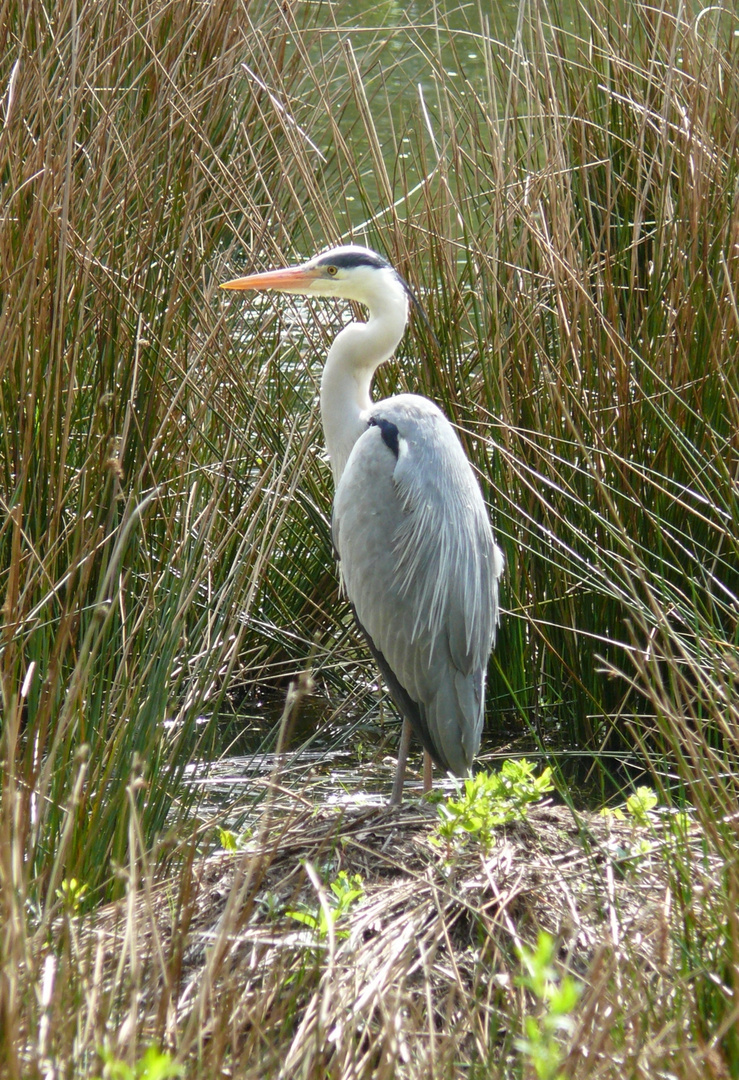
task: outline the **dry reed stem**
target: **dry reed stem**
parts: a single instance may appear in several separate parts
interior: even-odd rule
[[[0,169],[0,540],[2,752],[0,1032],[9,1075],[48,1070],[55,1053],[74,1076],[96,1069],[95,1049],[107,1041],[133,1064],[145,1038],[167,1038],[213,1073],[261,1054],[264,1074],[279,1074],[286,1045],[305,1069],[426,1070],[443,1075],[491,1049],[507,1064],[526,995],[509,984],[511,947],[538,891],[509,854],[474,886],[477,901],[455,908],[430,862],[417,864],[417,939],[393,957],[371,935],[356,945],[384,974],[349,1023],[337,994],[356,1000],[345,939],[335,940],[330,973],[300,938],[229,918],[237,965],[208,973],[205,1028],[193,1032],[203,948],[185,952],[198,925],[198,874],[186,867],[170,881],[171,924],[159,928],[158,867],[184,847],[195,858],[187,761],[216,748],[218,711],[249,687],[291,674],[320,638],[315,673],[342,698],[348,684],[373,692],[334,590],[328,523],[330,495],[314,409],[315,364],[347,313],[221,308],[214,297],[221,266],[271,264],[351,235],[388,253],[425,298],[444,361],[416,324],[379,386],[429,394],[454,418],[491,501],[507,559],[506,622],[489,681],[490,721],[505,709],[522,731],[592,751],[607,785],[622,786],[603,750],[646,763],[664,799],[690,807],[707,848],[703,864],[693,846],[669,848],[669,894],[658,888],[652,934],[620,902],[620,862],[594,875],[608,935],[571,1069],[574,1075],[723,1074],[737,1065],[737,626],[739,507],[739,219],[736,214],[739,85],[733,15],[727,8],[587,2],[565,28],[523,3],[509,34],[490,13],[460,31],[438,6],[430,35],[392,8],[397,28],[344,26],[342,12],[255,3],[8,3],[0,16]],[[120,954],[82,926],[58,894],[74,880],[90,887],[87,903],[127,893],[131,934]],[[544,862],[579,948],[597,949],[601,940],[562,851]],[[282,833],[321,875],[322,850],[307,849],[295,805],[260,858],[297,897],[317,899],[305,876],[280,864]],[[493,929],[498,983],[454,936],[473,920]],[[377,922],[403,935],[403,913],[379,890]],[[336,1015],[344,1025],[328,1059],[319,1045]],[[661,961],[641,971],[642,932]],[[240,933],[250,954],[249,978],[239,983]],[[485,57],[479,78],[465,60],[468,46]],[[56,961],[46,947],[52,929],[61,928]],[[587,1040],[604,1057],[585,1059]]]
[[[657,980],[665,987],[678,977],[666,939],[673,931],[674,910],[667,901],[670,888],[662,853],[671,835],[595,816],[578,816],[556,806],[535,807],[528,821],[502,829],[488,856],[471,846],[447,860],[444,849],[429,843],[435,810],[408,806],[396,813],[309,813],[282,797],[283,809],[268,805],[243,853],[193,862],[184,937],[177,939],[169,885],[147,883],[142,894],[131,873],[128,901],[96,913],[89,949],[95,956],[95,999],[108,1009],[111,998],[100,989],[116,970],[109,993],[130,984],[138,1010],[118,1032],[124,1042],[162,1029],[161,1001],[167,999],[166,1028],[170,1042],[185,1058],[195,1051],[203,1062],[217,1046],[241,1062],[244,1076],[423,1076],[440,1061],[484,1061],[496,1045],[495,1031],[505,1027],[506,998],[514,991],[517,946],[545,928],[557,939],[561,963],[589,985],[569,1058],[581,1068],[583,1047],[605,1060],[610,1052],[609,1009],[625,1007]],[[301,904],[328,906],[324,882],[334,879],[339,869],[362,874],[366,896],[322,940],[285,914]],[[276,1060],[271,1057],[276,1031],[291,1031]],[[82,923],[77,933],[82,956],[87,932]],[[295,793],[305,802],[309,791]],[[181,959],[173,966],[173,948]]]

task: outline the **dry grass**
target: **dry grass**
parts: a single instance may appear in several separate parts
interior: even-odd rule
[[[548,805],[535,808],[524,822],[502,828],[488,855],[474,843],[454,853],[432,841],[436,808],[409,806],[399,812],[306,810],[312,794],[307,788],[270,802],[241,853],[216,855],[190,863],[175,884],[130,878],[128,897],[88,920],[67,916],[59,926],[74,934],[80,967],[88,972],[86,1022],[102,1044],[116,1035],[127,1055],[150,1041],[176,1046],[183,1059],[195,1052],[201,1076],[222,1069],[226,1047],[230,1074],[248,1077],[301,1075],[306,1077],[445,1076],[488,1068],[490,1075],[516,1075],[515,1017],[535,1008],[519,984],[518,947],[544,929],[556,938],[559,966],[588,982],[577,1025],[570,1039],[566,1076],[624,1076],[636,1063],[644,1076],[665,1063],[663,1048],[651,1045],[650,1025],[642,1023],[646,1009],[665,1012],[671,996],[691,993],[672,952],[677,916],[663,853],[675,844],[668,818],[646,827]],[[321,937],[294,921],[288,911],[329,905],[328,884],[342,871],[363,876],[364,896]],[[704,1051],[679,1039],[669,1055],[680,1059],[677,1076],[704,1076]],[[710,881],[717,868],[701,856],[701,834],[693,828],[688,845],[702,865],[694,885]],[[118,1001],[118,1014],[110,1015],[110,1001]]]
[[[739,39],[731,10],[588,1],[567,14],[521,4],[515,31],[437,8],[413,25],[399,8],[382,10],[373,29],[342,24],[339,10],[241,2],[8,2],[0,8],[0,546],[2,741],[0,852],[0,1068],[9,1076],[98,1076],[102,1046],[134,1066],[148,1040],[162,1041],[193,1075],[533,1076],[532,1058],[515,1046],[527,1016],[545,1008],[519,986],[517,945],[546,925],[585,987],[558,1071],[569,1077],[739,1076],[739,875],[737,871],[739,504]],[[506,557],[506,615],[490,674],[489,731],[502,711],[560,768],[560,795],[568,796],[560,745],[590,753],[606,792],[628,785],[606,750],[651,773],[665,809],[650,852],[625,862],[612,843],[627,844],[627,831],[550,807],[502,837],[488,857],[472,849],[450,866],[432,845],[423,811],[365,820],[303,809],[323,788],[290,785],[284,804],[264,803],[265,786],[254,781],[245,800],[254,835],[244,856],[201,861],[219,820],[199,816],[186,768],[220,752],[218,718],[244,694],[311,663],[322,686],[340,702],[358,686],[374,701],[346,611],[337,604],[329,536],[330,484],[315,413],[316,365],[344,310],[223,305],[214,284],[245,264],[259,268],[350,235],[386,252],[423,295],[444,358],[415,324],[379,389],[413,388],[436,399],[456,422],[482,478]],[[284,917],[285,895],[329,899],[330,873],[362,867],[369,896],[346,916],[348,935],[316,945]]]

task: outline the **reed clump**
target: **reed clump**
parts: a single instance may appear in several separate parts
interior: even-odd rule
[[[518,947],[533,949],[542,907],[515,908],[516,873],[496,899],[490,858],[502,879],[525,853],[493,848],[454,876],[435,855],[416,865],[406,829],[397,835],[413,871],[395,896],[380,889],[384,870],[372,860],[376,923],[357,907],[348,938],[309,948],[285,922],[265,930],[271,878],[291,881],[298,861],[342,849],[342,823],[324,825],[316,852],[310,815],[250,809],[251,845],[223,885],[229,918],[205,929],[202,856],[217,820],[197,808],[187,766],[219,753],[218,717],[247,689],[280,682],[307,661],[330,694],[370,686],[331,572],[330,483],[315,412],[316,363],[346,312],[262,304],[240,311],[216,295],[215,284],[245,264],[258,269],[352,236],[386,253],[421,294],[443,354],[416,323],[379,386],[427,393],[452,416],[479,471],[506,558],[505,617],[490,673],[488,732],[492,746],[499,714],[547,753],[562,782],[569,747],[588,753],[606,794],[646,771],[664,809],[652,858],[656,885],[651,931],[621,918],[615,882],[626,868],[616,849],[583,847],[548,929],[560,943],[558,986],[570,965],[584,988],[553,1050],[558,1076],[737,1076],[739,647],[739,28],[731,9],[585,0],[562,11],[521,3],[508,25],[436,7],[414,22],[394,8],[369,28],[335,11],[253,2],[11,3],[0,14],[0,551],[2,735],[0,1045],[7,1076],[97,1076],[155,1043],[193,1075],[306,1075],[534,1075],[537,1067],[522,1043],[526,1016],[549,1015],[521,974]],[[304,870],[300,887],[330,900],[330,881]],[[554,895],[550,864],[523,892]],[[567,918],[578,920],[588,947],[575,952]],[[578,877],[603,884],[578,905]],[[245,803],[258,803],[271,788],[254,780]],[[123,928],[111,962],[111,920]],[[414,823],[422,847],[430,824]]]

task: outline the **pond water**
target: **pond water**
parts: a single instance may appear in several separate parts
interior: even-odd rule
[[[271,777],[277,776],[280,786],[313,805],[355,808],[387,805],[394,775],[400,722],[390,702],[367,690],[361,705],[349,696],[342,702],[315,695],[304,700],[290,734],[287,750],[279,757],[274,753],[285,695],[277,692],[243,704],[237,713],[219,716],[219,747],[212,760],[193,762],[188,781],[197,791],[202,813],[215,815],[221,825],[240,832],[265,794]],[[534,731],[522,731],[520,721],[512,716],[507,720],[495,717],[495,729],[486,729],[476,767],[496,771],[505,759],[525,757],[544,766],[555,763],[567,790],[578,806],[596,808],[625,785],[632,786],[644,781],[643,768],[637,759],[624,754],[598,754],[596,767],[593,753],[562,748],[557,741],[556,727],[544,743]],[[405,786],[406,798],[419,798],[422,792],[420,745],[413,740]],[[460,787],[458,782],[434,772],[434,789],[448,796]],[[611,769],[611,776],[604,776],[604,766]]]
[[[333,158],[331,140],[323,142],[320,130],[330,131],[323,120],[322,82],[327,81],[328,100],[344,102],[334,119],[358,167],[357,175],[343,167],[334,211],[339,219],[345,216],[347,236],[390,213],[394,199],[404,203],[401,213],[409,209],[404,197],[413,195],[429,174],[437,155],[443,152],[443,125],[449,122],[439,89],[445,85],[451,92],[451,101],[469,97],[488,103],[490,65],[505,74],[516,69],[526,51],[525,21],[552,18],[565,33],[563,41],[575,41],[577,4],[570,0],[540,13],[537,5],[509,0],[498,3],[397,3],[387,0],[369,5],[353,2],[319,6],[304,39],[310,66],[319,76],[315,89],[308,80],[304,98],[308,110],[304,138],[315,141],[316,153],[324,156],[326,188],[332,188]],[[376,130],[377,148],[385,163],[386,177],[381,183],[367,137],[368,124]],[[367,115],[362,117],[356,102],[362,98]],[[505,94],[498,107],[505,108]]]

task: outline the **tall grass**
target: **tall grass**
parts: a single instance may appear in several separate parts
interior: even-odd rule
[[[88,906],[129,889],[137,873],[192,836],[184,769],[217,739],[212,719],[233,689],[284,676],[311,656],[329,686],[340,687],[352,629],[336,602],[328,524],[330,484],[315,413],[316,363],[346,312],[266,303],[240,310],[214,293],[220,276],[306,254],[350,234],[387,253],[424,298],[443,356],[417,323],[377,384],[428,393],[454,418],[481,476],[507,560],[504,623],[491,669],[488,729],[504,709],[535,730],[546,748],[637,750],[666,799],[690,809],[723,873],[710,889],[695,893],[690,858],[676,847],[672,865],[681,931],[680,972],[695,990],[661,1022],[714,1047],[730,1076],[737,1073],[737,835],[739,515],[739,40],[731,11],[591,1],[569,13],[522,3],[512,38],[478,15],[411,25],[395,10],[379,30],[340,25],[335,9],[303,11],[260,3],[33,3],[2,8],[0,282],[0,561],[3,757],[0,874],[3,936],[0,1004],[9,1075],[28,1075],[28,1035],[38,1027],[38,957],[72,879],[86,884]]]
[[[241,62],[294,79],[300,65],[285,56],[287,30],[279,13],[225,4],[46,5],[38,3],[4,9],[4,119],[0,147],[3,181],[1,415],[2,581],[3,807],[5,903],[30,895],[48,913],[63,875],[101,886],[126,859],[129,800],[134,799],[150,841],[177,825],[170,808],[184,797],[180,780],[195,746],[195,720],[216,707],[240,658],[249,614],[257,598],[291,491],[298,485],[295,463],[310,444],[310,428],[284,432],[279,454],[260,374],[251,385],[236,365],[217,310],[208,300],[221,253],[253,234],[259,209],[280,173],[279,148],[264,123]],[[232,214],[233,175],[252,193],[252,218]]]

